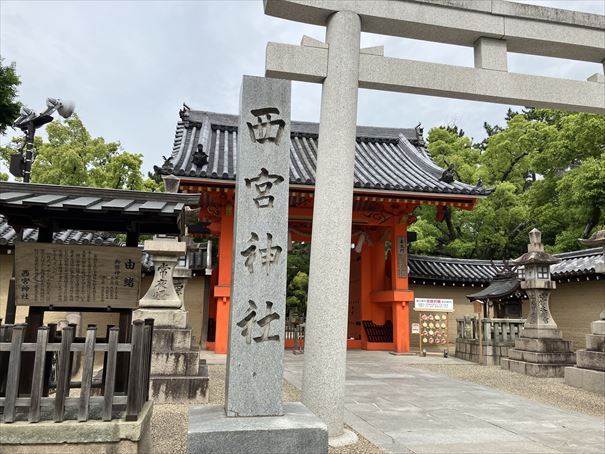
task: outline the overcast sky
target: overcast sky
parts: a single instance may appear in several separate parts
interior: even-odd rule
[[[303,33],[324,41],[324,28],[264,16],[262,1],[81,1],[55,1],[33,2],[0,0],[0,55],[5,59],[4,63],[15,62],[22,82],[19,92],[20,101],[38,111],[44,109],[46,96],[73,99],[78,113],[93,136],[102,136],[108,141],[120,141],[126,151],[144,154],[144,171],[162,162],[161,155],[170,155],[179,109],[184,101],[193,109],[237,114],[240,81],[243,74],[264,75],[265,44],[269,41],[298,44]],[[502,124],[508,106],[405,94],[360,90],[357,124],[394,127],[412,127],[422,121],[426,132],[433,126],[456,124],[477,140],[483,139],[483,122]],[[473,66],[473,49],[362,33],[362,47],[384,45],[387,56]],[[603,72],[602,65],[564,60],[509,54],[509,71],[584,80],[596,72]],[[292,119],[318,122],[321,88],[317,84],[293,83]],[[605,0],[542,0],[529,3],[601,14],[605,14]],[[0,139],[4,145],[10,140],[10,135]]]

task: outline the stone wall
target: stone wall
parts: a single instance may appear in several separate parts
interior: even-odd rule
[[[455,346],[456,344],[455,356],[458,358],[474,362],[479,363],[479,353],[480,349],[478,340],[456,339]],[[483,365],[500,365],[501,358],[508,357],[508,349],[513,347],[512,343],[509,345],[484,345],[482,349],[483,351]]]

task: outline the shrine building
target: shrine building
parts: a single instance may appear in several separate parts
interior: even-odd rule
[[[431,161],[420,129],[357,127],[351,242],[352,246],[349,306],[348,348],[405,352],[410,351],[410,303],[414,301],[414,292],[409,289],[407,260],[408,242],[408,227],[415,222],[414,209],[423,203],[437,206],[437,216],[443,218],[446,207],[472,210],[478,199],[489,194],[489,190],[455,181],[450,171],[441,168]],[[226,353],[228,344],[228,330],[233,242],[235,175],[237,156],[238,116],[192,110],[184,106],[179,115],[172,154],[157,171],[165,178],[167,190],[200,194],[199,233],[211,233],[218,236],[218,264],[211,277],[211,291],[208,317],[215,327],[214,341],[206,344],[217,353]],[[289,210],[289,240],[310,242],[311,237],[315,173],[318,142],[318,124],[292,121],[291,126]],[[393,246],[390,253],[385,244]]]

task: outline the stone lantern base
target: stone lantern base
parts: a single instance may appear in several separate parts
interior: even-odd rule
[[[519,338],[515,340],[515,347],[508,350],[508,358],[503,358],[501,361],[502,368],[515,372],[537,377],[563,377],[565,368],[569,366],[575,365],[575,354],[572,349],[570,341],[562,340],[560,333],[552,332],[555,337],[548,338],[542,337],[527,337],[524,330]]]
[[[577,367],[565,367],[565,383],[569,385],[587,390],[596,393],[605,394],[605,319],[592,322],[591,327],[592,334],[586,335],[586,349],[577,351]]]

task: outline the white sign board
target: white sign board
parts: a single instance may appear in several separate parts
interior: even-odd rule
[[[431,311],[454,312],[454,303],[453,299],[426,298],[415,298],[414,303],[414,311]]]
[[[412,323],[412,334],[420,334],[420,324],[418,323]]]

